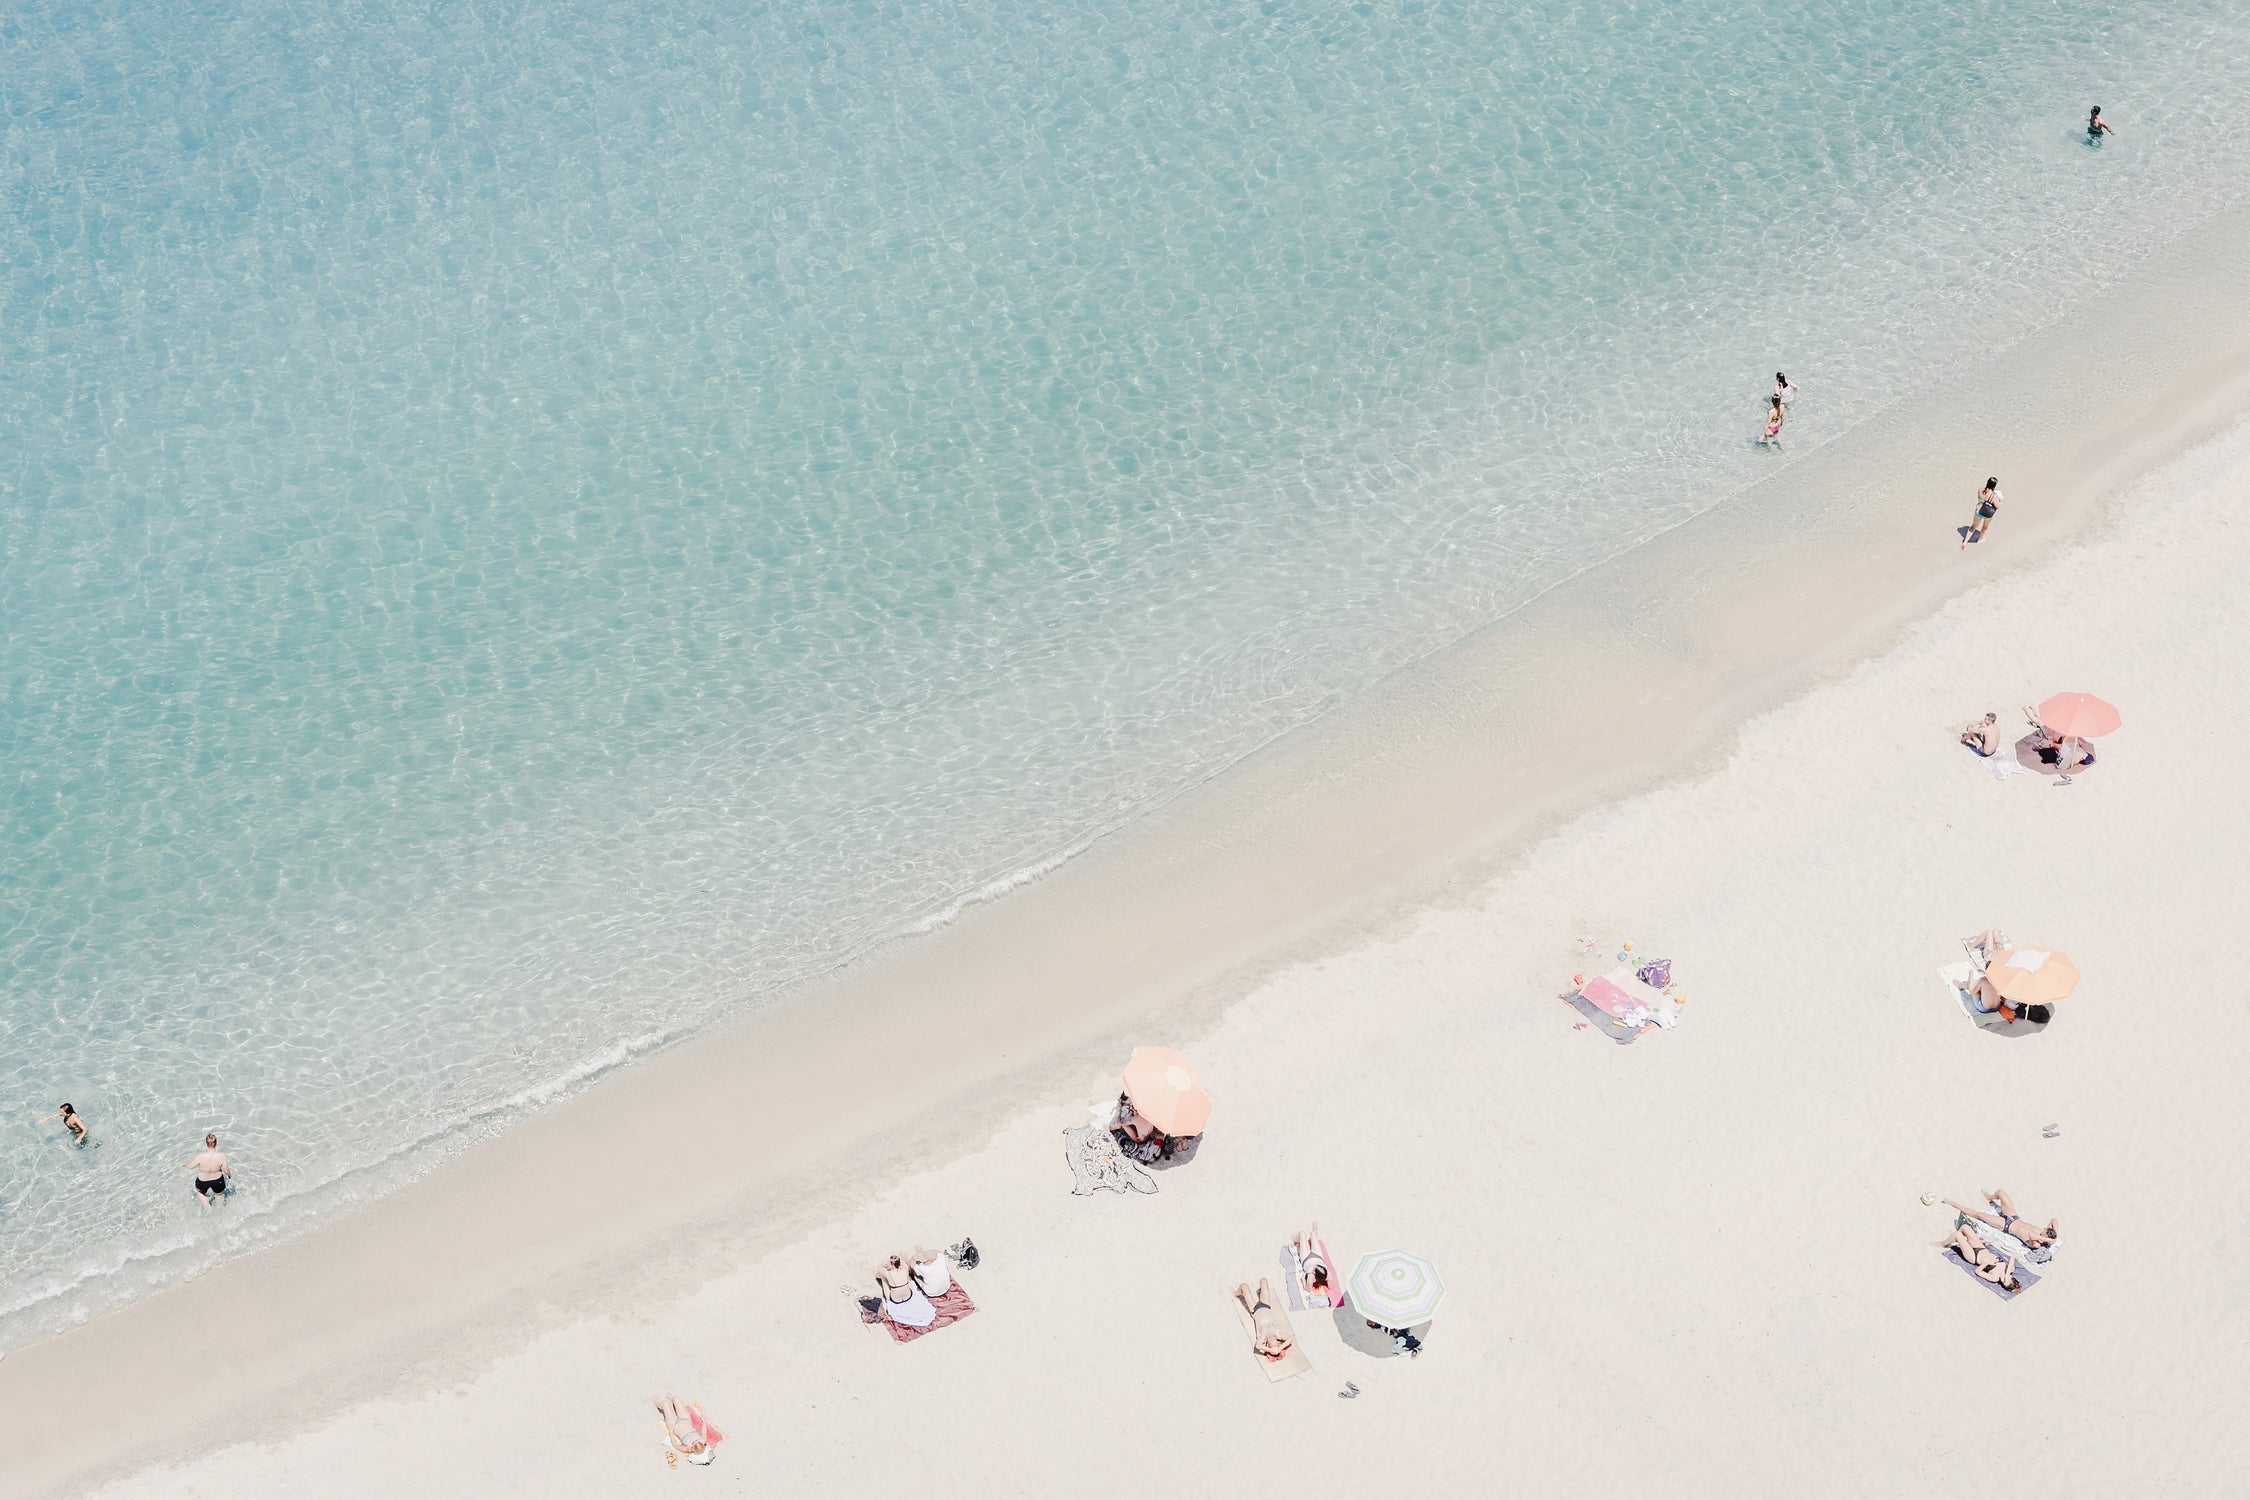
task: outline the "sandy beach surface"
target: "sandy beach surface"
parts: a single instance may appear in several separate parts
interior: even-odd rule
[[[289,1392],[165,1443],[178,1459],[122,1476],[100,1429],[117,1419],[102,1323],[6,1361],[28,1490],[61,1493],[64,1473],[108,1474],[107,1497],[768,1494],[987,1496],[1086,1494],[1916,1495],[1993,1484],[2051,1496],[2239,1496],[2250,1351],[2250,1187],[2235,1158],[2250,1028],[2234,968],[2250,866],[2250,812],[2231,749],[2248,738],[2250,427],[2240,427],[2150,472],[2075,542],[1959,595],[1852,670],[1756,717],[1694,773],[1582,813],[1532,847],[1347,941],[1316,942],[1239,993],[1077,1038],[1061,1064],[1017,1032],[1040,1077],[995,1080],[980,1116],[919,1067],[913,1006],[876,1014],[844,1045],[891,1126],[838,1162],[789,1134],[821,1101],[791,1094],[787,1072],[743,1073],[764,1142],[715,1137],[695,1104],[631,1134],[641,1161],[588,1156],[553,1257],[516,1245],[503,1268],[519,1295],[486,1306],[451,1348],[388,1349],[374,1330],[418,1313],[389,1286],[310,1333],[334,1361]],[[1450,1291],[1419,1360],[1377,1357],[1324,1314],[1295,1315],[1311,1374],[1269,1386],[1227,1305],[1231,1286],[1275,1272],[1285,1236],[1316,1219],[1340,1260],[1399,1245],[1432,1257]],[[1217,1101],[1204,1150],[1150,1194],[1072,1196],[1060,1138],[1108,1094],[1126,1039],[1172,1042],[1197,1060]],[[1974,1027],[1938,977],[1965,935],[1992,925],[2068,951],[2085,980],[2043,1034],[1998,1036]],[[2126,722],[2076,784],[1998,774],[1954,743],[1960,724],[2071,688],[2115,701]],[[172,1357],[253,1390],[274,1369],[229,1343],[232,1317],[312,1271],[250,1258],[106,1324],[170,1329]],[[975,1316],[906,1347],[859,1323],[851,1298],[879,1253],[973,1235]],[[1940,1258],[1952,1214],[1920,1201],[2000,1187],[2064,1232],[2039,1285],[2004,1302]],[[1613,1046],[1557,997],[1626,942],[1675,964],[1678,1027]],[[369,1253],[414,1266],[489,1194],[491,1162],[391,1199],[419,1230],[360,1231]],[[690,1202],[726,1153],[764,1149],[791,1165],[766,1223],[754,1201],[712,1192],[704,1222],[641,1216],[641,1203]],[[662,1387],[701,1402],[731,1438],[710,1470],[668,1471],[647,1394]],[[595,1095],[559,1110],[666,1109],[662,1058],[622,1096]],[[1668,735],[1659,709],[1608,734]],[[65,1372],[81,1400],[31,1402]],[[332,1264],[351,1262],[349,1225],[324,1241]],[[946,1135],[934,1118],[998,1120]],[[607,1265],[599,1296],[573,1267]],[[948,1029],[978,1044],[973,1008]],[[765,1032],[768,1062],[797,1043]]]

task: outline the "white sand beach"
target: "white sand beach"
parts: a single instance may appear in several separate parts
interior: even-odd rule
[[[1524,852],[1499,841],[1361,927],[1282,932],[1264,944],[1185,933],[1257,977],[1180,997],[1130,982],[1161,970],[1120,937],[1112,1008],[1072,1029],[980,1010],[942,940],[916,958],[923,983],[840,1037],[807,1021],[659,1058],[373,1208],[0,1364],[14,1493],[140,1497],[730,1494],[996,1496],[1180,1494],[1909,1495],[1998,1483],[2050,1496],[2241,1495],[2239,1391],[2250,1382],[2250,1187],[2234,1159],[2250,1026],[2232,970],[2250,872],[2250,810],[2230,750],[2248,736],[2250,427],[2238,427],[2147,474],[2075,540],[2040,557],[2015,512],[1976,584],[1854,668],[1752,718],[1687,774],[1577,815]],[[1450,1290],[1419,1360],[1372,1358],[1320,1314],[1294,1316],[1313,1373],[1269,1386],[1227,1305],[1231,1286],[1275,1272],[1284,1237],[1316,1219],[1341,1262],[1397,1245],[1431,1256]],[[1201,1154],[1147,1195],[1072,1196],[1059,1135],[1110,1094],[1130,1040],[1165,1041],[1197,1061],[1218,1104]],[[2003,1038],[1972,1026],[1935,975],[1985,926],[2067,950],[2085,978],[2045,1033]],[[1959,725],[2073,688],[2109,698],[2125,718],[2075,785],[1994,773],[1954,742]],[[976,1315],[903,1348],[858,1321],[851,1297],[880,1253],[972,1235]],[[1952,1214],[1919,1201],[2000,1187],[2064,1232],[2038,1286],[2004,1303],[1939,1256]],[[1557,995],[1625,940],[1674,964],[1681,1022],[1623,1047],[1585,1029]],[[648,1393],[696,1399],[731,1437],[710,1470],[667,1470]],[[875,1139],[819,1150],[838,1055]],[[1599,725],[1605,735],[1679,740],[1655,689]],[[981,1075],[949,1072],[947,1059],[984,1049],[998,1061]],[[1062,983],[1070,956],[1036,952],[1025,968]]]

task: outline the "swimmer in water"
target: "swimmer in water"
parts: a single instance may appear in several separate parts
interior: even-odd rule
[[[73,1137],[76,1145],[85,1146],[90,1138],[86,1127],[69,1102],[63,1102],[56,1112],[41,1118],[40,1123],[59,1118]]]
[[[2089,144],[2100,144],[2103,136],[2114,132],[2107,122],[2103,120],[2101,107],[2097,105],[2091,108],[2086,128]]]
[[[1763,434],[1759,440],[1761,445],[1777,445],[1779,436],[1785,421],[1785,408],[1783,398],[1778,394],[1769,398],[1769,415]]]
[[[1784,372],[1776,372],[1773,396],[1777,398],[1785,405],[1793,401],[1797,389]]]

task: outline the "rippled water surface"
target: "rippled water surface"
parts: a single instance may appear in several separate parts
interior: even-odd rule
[[[2243,194],[2250,23],[2231,6],[2082,0],[1411,3],[891,3],[33,4],[0,17],[0,1341],[70,1322],[406,1171],[600,1069],[1018,876],[1596,559],[1651,540],[1782,462],[1746,443],[1769,371],[1798,374],[1800,449],[1909,389],[1934,362],[2024,333]],[[177,1168],[211,1127],[244,1169],[236,1202],[203,1216]],[[80,1153],[32,1120],[69,1096],[101,1143]],[[2076,124],[2099,98],[2122,134],[2089,151]]]

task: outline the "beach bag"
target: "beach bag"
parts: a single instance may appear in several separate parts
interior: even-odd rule
[[[1668,987],[1670,983],[1670,959],[1651,961],[1641,966],[1636,975],[1643,982],[1660,990]]]

